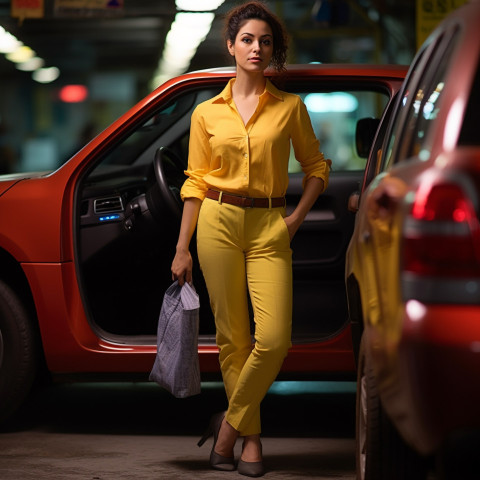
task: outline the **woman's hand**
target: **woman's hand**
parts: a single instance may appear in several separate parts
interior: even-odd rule
[[[192,283],[192,272],[193,264],[191,255],[189,249],[189,244],[196,226],[197,221],[200,208],[202,201],[193,197],[185,199],[178,241],[176,248],[176,254],[173,260],[171,268],[173,280],[177,280],[181,287],[185,282]]]
[[[192,274],[193,264],[191,255],[189,250],[181,249],[177,249],[177,251],[171,266],[172,276],[172,280],[178,280],[179,285],[182,286],[185,282],[190,283],[192,282]]]
[[[286,224],[289,233],[290,241],[291,242],[302,222],[301,220],[297,219],[292,215],[283,218]]]
[[[288,216],[284,218],[290,237],[290,242],[299,228],[308,212],[311,208],[320,194],[324,189],[324,182],[322,178],[311,177],[306,181],[303,194],[295,210]],[[331,164],[331,160],[327,160],[327,163]]]

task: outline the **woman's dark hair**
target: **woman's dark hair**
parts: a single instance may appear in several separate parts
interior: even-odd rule
[[[271,66],[280,73],[286,70],[285,66],[288,46],[288,36],[280,20],[272,13],[268,9],[263,2],[257,1],[250,1],[232,9],[227,15],[225,19],[225,40],[230,40],[233,44],[242,25],[249,20],[256,19],[264,21],[270,26],[273,36],[273,52],[271,60]]]

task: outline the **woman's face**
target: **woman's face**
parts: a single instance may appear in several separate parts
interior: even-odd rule
[[[237,67],[249,72],[256,72],[265,70],[270,63],[273,52],[273,38],[272,31],[268,23],[262,20],[256,19],[251,19],[244,23],[240,28],[235,39],[235,44],[228,40],[227,45],[230,54],[235,57]]]

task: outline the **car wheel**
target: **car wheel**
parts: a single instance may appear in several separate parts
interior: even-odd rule
[[[383,409],[378,393],[372,369],[365,351],[363,336],[360,347],[357,376],[356,423],[356,456],[357,480],[426,480],[428,473],[428,459],[423,458],[411,449],[400,436]]]
[[[21,404],[28,394],[34,381],[37,369],[37,353],[35,333],[25,307],[12,289],[0,279],[0,406],[0,423],[13,413]]]

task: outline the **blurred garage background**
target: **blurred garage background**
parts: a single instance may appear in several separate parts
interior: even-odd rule
[[[148,93],[169,78],[187,71],[232,65],[223,42],[223,15],[239,0],[0,0],[0,174],[23,171],[55,169],[66,161],[85,143]],[[390,63],[409,64],[425,36],[448,12],[465,1],[419,0],[270,0],[267,4],[283,21],[290,35],[289,63]]]

